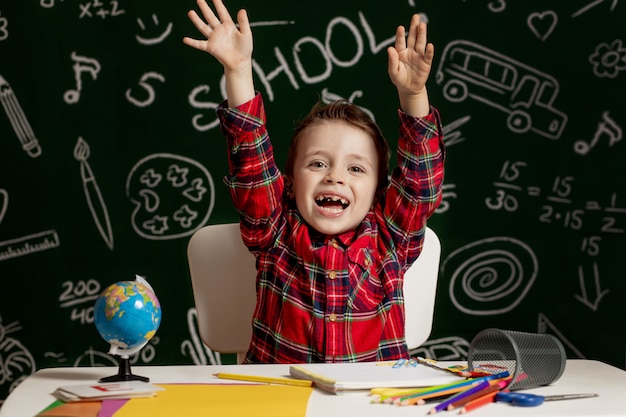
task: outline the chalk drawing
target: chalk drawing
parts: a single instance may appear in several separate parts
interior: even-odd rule
[[[141,100],[134,97],[131,88],[127,89],[125,95],[128,101],[132,104],[138,107],[146,107],[150,105],[154,102],[156,94],[154,89],[150,83],[147,82],[150,80],[156,80],[165,83],[165,77],[159,73],[153,72],[148,72],[143,74],[138,84],[147,93],[147,97],[145,99]]]
[[[78,55],[74,50],[70,55],[74,63],[72,67],[74,72],[76,88],[67,90],[64,95],[64,99],[67,104],[76,104],[80,99],[83,87],[82,76],[85,73],[91,76],[93,80],[97,80],[97,77],[101,69],[100,63],[95,59]]]
[[[608,144],[610,147],[621,140],[623,135],[623,131],[621,127],[614,119],[610,117],[608,111],[604,111],[602,114],[602,120],[598,124],[594,136],[590,142],[588,143],[582,140],[577,140],[574,144],[574,151],[578,154],[583,156],[589,153],[591,149],[595,147],[604,136],[608,139]]]
[[[8,335],[22,329],[17,321],[3,326],[2,318],[0,316],[0,407],[4,399],[25,379],[31,375],[36,371],[36,366],[34,358],[28,349],[17,339]]]
[[[97,182],[88,161],[90,154],[90,149],[86,141],[80,136],[74,148],[74,157],[80,164],[80,169],[81,179],[86,200],[93,219],[101,236],[111,251],[114,246],[112,229],[109,217],[108,210]]]
[[[149,37],[151,38],[144,37],[139,34],[135,35],[137,42],[143,45],[155,45],[160,43],[168,37],[171,33],[173,26],[172,22],[169,22],[163,30],[155,36]],[[158,17],[156,14],[152,14],[152,21],[155,28],[158,28],[160,24],[159,23]],[[146,28],[141,18],[137,18],[137,22],[139,26],[142,31],[146,31]]]
[[[221,365],[222,363],[220,353],[213,351],[203,343],[198,333],[197,320],[197,312],[195,308],[190,308],[187,313],[187,323],[191,340],[184,340],[181,344],[181,353],[185,356],[189,355],[195,365]]]
[[[593,72],[598,78],[616,78],[621,71],[626,70],[626,50],[621,39],[615,39],[611,44],[605,43],[600,43],[592,54],[588,58],[589,63],[592,64]]]
[[[523,242],[511,237],[492,237],[473,242],[453,251],[442,263],[441,273],[450,276],[449,293],[452,302],[456,308],[467,314],[481,316],[502,314],[513,310],[523,299],[532,286],[537,276],[538,270],[538,264],[536,256],[530,247]]]
[[[28,120],[25,115],[9,83],[0,75],[0,101],[13,129],[19,140],[24,151],[32,158],[38,157],[42,153],[41,148]]]
[[[583,265],[579,265],[578,271],[581,294],[575,294],[575,298],[593,311],[597,311],[602,298],[609,293],[609,290],[601,288],[599,271],[597,262],[593,262],[592,269],[593,267],[593,286],[588,289],[586,282],[586,276]]]
[[[467,340],[457,336],[450,336],[437,339],[429,340],[417,348],[411,351],[411,356],[419,356],[440,361],[466,361],[470,344]]]
[[[435,77],[437,83],[443,87],[444,97],[451,102],[458,103],[470,98],[501,111],[507,114],[506,125],[512,132],[520,134],[530,131],[551,139],[559,139],[567,122],[567,116],[554,108],[553,104],[559,92],[559,83],[555,78],[523,63],[480,45],[466,40],[456,40],[447,44],[443,52]]]
[[[527,19],[527,24],[533,34],[543,42],[551,35],[558,23],[558,15],[552,10],[541,12],[535,12],[530,14]]]
[[[33,253],[56,248],[60,246],[59,238],[55,230],[49,230],[47,231],[41,232],[13,239],[0,242],[0,261],[27,255]]]
[[[213,180],[208,170],[196,161],[182,156],[164,153],[150,155],[137,162],[128,175],[126,185],[127,195],[135,207],[131,219],[133,228],[137,234],[147,239],[156,240],[174,239],[191,235],[208,221],[214,205],[214,187]]]

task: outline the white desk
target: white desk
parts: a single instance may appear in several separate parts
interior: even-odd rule
[[[596,398],[546,402],[538,407],[513,407],[503,403],[490,404],[468,413],[468,416],[486,417],[491,416],[585,416],[589,417],[612,416],[626,416],[626,371],[596,361],[582,360],[568,360],[563,376],[553,385],[524,391],[545,395],[594,392],[600,395]],[[40,370],[28,378],[13,391],[0,409],[0,417],[32,417],[55,400],[51,393],[59,386],[94,382],[101,378],[117,373],[117,368],[109,367],[84,368],[50,368]],[[410,406],[402,407],[383,404],[371,404],[366,392],[337,395],[328,394],[315,389],[308,403],[307,416],[339,417],[404,416],[426,415],[431,406]],[[245,365],[199,366],[189,365],[185,366],[136,366],[132,368],[134,374],[150,377],[152,383],[215,383],[230,382],[212,377],[215,372],[245,373],[272,376],[288,376],[288,365]],[[456,412],[445,412],[437,415],[457,415]]]

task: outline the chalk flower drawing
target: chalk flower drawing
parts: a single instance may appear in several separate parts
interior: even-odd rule
[[[619,72],[626,69],[626,51],[620,39],[615,39],[610,45],[606,43],[602,43],[597,46],[593,54],[589,56],[589,61],[592,65],[594,74],[599,77],[615,78]]]

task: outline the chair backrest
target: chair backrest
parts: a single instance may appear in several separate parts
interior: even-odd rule
[[[255,259],[242,242],[238,223],[208,225],[195,232],[189,241],[187,251],[200,338],[211,350],[221,353],[237,353],[239,363],[248,349],[251,336],[251,320],[256,302],[255,280],[256,276]],[[427,339],[431,332],[441,247],[438,237],[431,229],[427,227],[424,247],[421,255],[407,272],[404,285],[406,318],[406,338],[409,349],[417,348]]]

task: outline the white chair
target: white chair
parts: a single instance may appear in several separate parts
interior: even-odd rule
[[[206,346],[215,352],[237,354],[238,364],[242,361],[248,348],[251,337],[251,320],[256,301],[255,281],[256,277],[255,259],[242,242],[238,223],[208,225],[195,232],[189,240],[187,252],[200,337]],[[441,247],[438,237],[431,229],[427,228],[423,251],[419,258],[407,271],[404,284],[406,321],[406,340],[410,350],[417,348],[428,339],[431,332]]]

